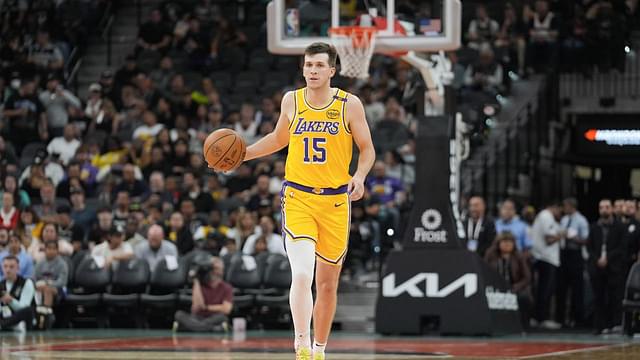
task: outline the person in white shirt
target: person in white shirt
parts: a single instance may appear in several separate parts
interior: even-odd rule
[[[558,221],[561,216],[561,205],[556,202],[551,202],[548,206],[537,215],[532,227],[532,237],[533,241],[532,254],[536,261],[534,264],[534,270],[537,274],[538,280],[535,297],[536,309],[534,318],[531,325],[536,326],[539,324],[548,329],[559,329],[561,325],[549,319],[551,298],[556,288],[556,284],[557,272],[560,265],[560,241],[566,232],[562,230]]]
[[[143,115],[143,120],[144,124],[136,128],[133,133],[133,139],[145,140],[156,137],[160,131],[164,128],[163,124],[158,123],[156,115],[151,111],[145,111]]]
[[[77,139],[75,137],[76,132],[74,124],[68,124],[64,126],[63,132],[63,136],[57,137],[51,140],[47,147],[47,152],[50,154],[59,154],[59,158],[65,166],[68,165],[69,161],[74,157],[77,150],[82,143]]]
[[[104,259],[106,267],[113,266],[113,269],[116,269],[119,261],[131,259],[134,255],[133,249],[130,243],[124,241],[125,228],[121,226],[113,226],[110,230],[109,241],[100,243],[93,248],[91,255],[94,257],[100,257]]]
[[[253,105],[249,103],[244,103],[241,105],[240,116],[240,120],[235,124],[234,129],[245,141],[248,145],[253,143],[258,140],[256,137],[259,124],[255,117],[255,109]]]
[[[267,249],[269,253],[273,253],[286,255],[283,238],[278,234],[274,233],[275,226],[273,218],[266,216],[260,217],[259,226],[261,230],[260,234],[254,234],[248,237],[243,247],[242,252],[248,255],[253,255],[255,249],[255,245],[258,239],[263,235],[265,236],[267,243]]]

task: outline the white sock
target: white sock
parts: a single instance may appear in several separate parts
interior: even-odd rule
[[[313,281],[313,277],[315,264],[315,244],[309,241],[303,240],[292,242],[287,235],[286,245],[287,253],[291,266],[292,276],[292,280],[290,292],[290,305],[293,319],[295,334],[295,349],[302,347],[311,348],[310,331],[313,308],[313,299],[311,287]]]
[[[326,342],[325,344],[321,344],[315,341],[314,342],[313,349],[313,353],[316,354],[324,354],[326,346]]]

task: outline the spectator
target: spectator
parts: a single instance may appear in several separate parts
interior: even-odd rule
[[[116,186],[113,192],[114,195],[121,191],[126,192],[133,198],[137,199],[141,199],[145,198],[148,194],[148,188],[145,183],[141,180],[136,179],[136,169],[134,165],[130,163],[128,163],[123,166],[122,173],[122,179],[120,183]]]
[[[4,192],[2,196],[2,207],[0,210],[0,228],[11,230],[15,229],[18,223],[20,212],[14,205],[14,197],[13,193],[8,192]]]
[[[123,190],[117,192],[116,197],[115,206],[113,212],[113,225],[124,227],[127,221],[130,216],[129,210],[131,202],[130,200],[129,193]]]
[[[532,237],[533,241],[532,254],[535,259],[534,268],[538,280],[535,297],[536,309],[534,318],[531,322],[533,328],[539,325],[547,329],[559,329],[562,325],[550,319],[550,304],[552,296],[556,288],[556,282],[558,269],[560,265],[560,241],[565,234],[561,228],[558,222],[561,216],[561,208],[559,203],[551,202],[548,206],[537,215],[532,227]]]
[[[625,273],[628,273],[628,269],[638,260],[638,255],[640,251],[640,221],[636,220],[637,208],[637,204],[636,200],[625,200],[625,208],[624,215],[621,222],[625,230],[625,242],[628,246],[628,254],[627,258],[628,268]]]
[[[39,100],[36,94],[36,82],[32,79],[23,79],[19,89],[6,100],[3,115],[9,126],[8,130],[12,136],[11,140],[15,148],[17,153],[21,153],[23,148],[30,142],[45,140],[49,137],[47,126],[47,121],[43,105]]]
[[[496,61],[494,53],[490,46],[487,45],[480,48],[479,58],[477,62],[467,67],[465,72],[464,85],[472,91],[480,91],[488,95],[494,96],[502,90],[503,76],[503,70],[501,65]]]
[[[109,240],[109,236],[110,230],[113,225],[113,214],[110,208],[105,206],[99,209],[97,215],[97,223],[94,224],[93,227],[89,233],[88,241],[91,246],[106,242]]]
[[[248,210],[253,211],[257,211],[261,201],[266,200],[270,205],[274,196],[269,191],[270,179],[268,175],[264,174],[259,176],[258,176],[255,188],[254,193],[249,200],[247,204]]]
[[[486,6],[483,4],[478,4],[476,7],[476,17],[469,24],[467,35],[469,41],[468,45],[470,48],[478,50],[483,45],[488,44],[492,44],[499,34],[500,28],[499,23],[490,18],[487,12]]]
[[[111,266],[115,271],[120,261],[128,260],[134,257],[134,252],[130,243],[124,241],[125,228],[121,226],[115,225],[110,229],[109,234],[108,241],[96,245],[91,252],[92,256],[104,259],[104,265],[108,268]]]
[[[68,205],[68,201],[66,199],[58,198],[56,196],[56,191],[54,185],[51,181],[45,181],[40,190],[40,195],[39,202],[33,208],[36,213],[41,220],[47,222],[51,222],[55,221],[56,210],[58,206],[64,205]]]
[[[556,61],[557,42],[560,26],[560,18],[554,13],[550,11],[548,0],[535,0],[535,11],[528,25],[528,47],[526,53],[528,57],[528,66],[537,72],[545,71],[551,68]]]
[[[170,159],[165,157],[162,146],[158,144],[154,144],[151,148],[150,155],[150,162],[143,167],[142,171],[144,179],[149,179],[151,184],[151,178],[153,174],[157,172],[162,177],[171,175],[172,170],[169,161]],[[151,193],[155,193],[155,189],[151,189]],[[162,183],[164,187],[164,178],[162,178]]]
[[[57,241],[59,251],[62,255],[69,256],[73,253],[73,247],[70,242],[65,239],[61,239],[59,238],[57,226],[53,223],[44,223],[41,233],[39,237],[34,238],[28,249],[28,251],[36,264],[43,260],[45,257],[45,249],[44,244],[49,241]]]
[[[7,257],[15,257],[19,263],[17,271],[19,275],[25,278],[32,278],[34,274],[34,262],[32,258],[23,247],[20,237],[16,234],[10,234],[8,241],[7,248],[0,253],[0,263]],[[0,280],[5,278],[4,272],[0,272]]]
[[[7,249],[8,245],[9,235],[9,231],[6,229],[4,229],[0,228],[0,253],[1,253]]]
[[[160,61],[159,67],[151,71],[150,76],[159,89],[166,90],[169,88],[170,80],[175,74],[174,64],[172,58],[169,56],[163,56]],[[169,102],[165,98],[161,98],[158,100],[158,104],[163,103],[169,105]],[[161,122],[166,126],[173,125],[162,121]]]
[[[390,177],[398,179],[408,188],[412,188],[415,182],[415,167],[409,164],[406,164],[401,154],[396,150],[387,151],[384,155],[384,161],[386,168],[386,174]]]
[[[46,30],[42,29],[37,32],[36,43],[30,47],[27,62],[34,64],[40,73],[44,73],[51,72],[55,73],[60,71],[64,65],[64,60],[62,52],[55,45],[50,42],[50,33]]]
[[[92,227],[96,220],[96,214],[94,210],[87,207],[85,201],[85,194],[81,187],[76,187],[70,189],[70,198],[72,207],[71,212],[71,217],[74,223],[79,226],[82,230],[84,234],[89,234]]]
[[[225,185],[228,191],[229,196],[241,196],[247,197],[249,191],[256,181],[251,172],[251,168],[246,163],[242,163],[236,170],[233,177],[229,178],[229,179]]]
[[[48,126],[51,137],[59,137],[63,136],[63,130],[65,126],[69,124],[69,115],[67,107],[82,108],[81,101],[71,92],[65,88],[58,77],[54,74],[49,74],[47,79],[46,90],[40,93],[39,98],[40,101],[46,109],[46,113],[48,120]],[[73,154],[64,160],[65,165],[73,155]],[[51,153],[53,151],[47,150]],[[65,139],[67,138],[65,133]]]
[[[510,287],[511,291],[517,295],[519,308],[523,325],[527,327],[529,323],[529,309],[531,302],[531,273],[526,259],[520,255],[516,245],[516,239],[514,235],[507,231],[498,234],[494,243],[487,251],[484,258],[488,265],[499,273],[499,274]]]
[[[350,276],[357,276],[366,270],[369,261],[379,261],[380,259],[372,258],[372,252],[378,257],[381,251],[380,227],[379,223],[365,212],[363,201],[352,203],[351,216],[351,222],[348,247],[348,256],[346,257],[344,266]]]
[[[491,245],[496,235],[495,221],[486,215],[486,207],[484,199],[479,196],[474,196],[469,199],[469,215],[466,221],[466,246],[469,251],[476,252],[479,256],[484,257],[487,250]]]
[[[62,136],[53,138],[47,147],[47,152],[50,154],[58,154],[63,165],[68,165],[70,160],[74,157],[76,152],[80,145],[80,141],[75,138],[76,132],[74,124],[67,124],[58,132],[62,132]]]
[[[495,227],[498,234],[505,232],[509,232],[515,237],[517,249],[524,258],[528,259],[530,255],[530,250],[532,246],[532,242],[528,235],[527,229],[528,225],[517,216],[517,215],[515,202],[511,199],[505,199],[500,206],[499,212],[500,218],[495,221]]]
[[[208,213],[215,207],[215,203],[212,197],[209,193],[202,191],[199,179],[195,175],[192,171],[186,170],[184,173],[182,179],[183,191],[181,195],[181,199],[189,198],[193,201],[196,213]]]
[[[167,239],[174,243],[176,245],[179,255],[184,255],[191,251],[194,247],[194,243],[192,234],[189,229],[185,225],[183,215],[177,211],[172,213],[169,219],[169,224],[167,230]]]
[[[17,227],[14,232],[21,235],[26,241],[24,245],[27,247],[31,244],[33,238],[39,236],[43,225],[40,221],[36,214],[31,207],[27,207],[22,210],[20,214],[20,218]]]
[[[71,243],[75,241],[84,242],[85,237],[85,233],[82,227],[76,224],[71,215],[71,208],[66,205],[62,205],[57,208],[57,218],[59,239],[67,241]]]
[[[136,140],[137,139],[145,141],[150,139],[156,136],[165,125],[158,123],[156,115],[151,111],[145,111],[142,116],[143,120],[143,124],[135,129],[133,133],[133,139]]]
[[[258,240],[262,238],[266,241],[266,250],[270,253],[286,255],[286,252],[284,248],[284,241],[281,235],[274,233],[275,227],[273,219],[267,216],[262,216],[260,219],[259,226],[261,230],[259,234],[253,234],[248,237],[242,249],[244,254],[253,255],[256,250]]]
[[[150,20],[142,24],[139,29],[136,53],[142,49],[156,51],[163,53],[167,50],[170,44],[171,40],[170,32],[162,21],[162,14],[159,9],[154,9],[151,13]]]
[[[72,188],[81,189],[90,193],[92,189],[90,185],[83,181],[82,176],[81,164],[73,160],[67,167],[67,172],[65,178],[60,182],[56,188],[56,194],[58,197],[68,199]]]
[[[142,229],[141,228],[141,222],[136,216],[129,218],[127,224],[125,228],[125,241],[130,245],[133,250],[141,243],[146,241],[145,237],[141,233]]]
[[[588,268],[593,288],[595,308],[594,321],[595,330],[599,334],[604,334],[620,330],[622,314],[622,301],[624,290],[624,279],[626,267],[625,260],[626,248],[624,242],[623,228],[614,216],[611,200],[603,198],[599,203],[599,213],[600,217],[596,222],[591,224],[587,246],[589,257]]]
[[[65,175],[64,167],[55,161],[51,161],[49,155],[45,149],[39,149],[36,153],[33,159],[33,163],[24,170],[20,176],[19,183],[24,186],[25,179],[30,178],[33,165],[42,167],[43,174],[41,171],[36,175],[51,181],[55,187],[62,181]],[[26,190],[32,198],[37,196],[37,191],[34,196],[31,191]]]
[[[620,221],[624,216],[625,204],[625,199],[619,198],[621,199],[616,199],[613,204],[613,214],[616,220]]]
[[[4,179],[3,184],[3,188],[2,193],[7,192],[12,193],[16,202],[18,208],[22,209],[31,205],[31,200],[27,192],[23,190],[18,188],[17,179],[16,175],[12,174],[7,174]]]
[[[154,272],[156,267],[159,262],[169,256],[177,259],[178,253],[176,246],[171,242],[164,239],[165,234],[161,226],[154,224],[149,228],[147,236],[148,241],[138,244],[134,250],[134,252],[137,258],[147,261],[152,272]]]
[[[35,290],[34,285],[32,280],[19,275],[18,271],[19,265],[19,261],[17,257],[11,255],[2,259],[2,268],[6,278],[0,282],[0,300],[3,310],[3,315],[0,319],[0,330],[4,330],[12,328],[25,332],[27,325],[31,324],[35,311],[35,303],[34,298]]]
[[[494,44],[498,59],[504,63],[510,64],[510,69],[516,70],[520,74],[524,74],[525,66],[525,59],[526,43],[524,37],[524,30],[523,25],[520,20],[513,5],[507,2],[505,5],[503,21]]]
[[[180,137],[174,142],[173,147],[173,155],[171,159],[172,171],[173,175],[182,175],[186,169],[189,163],[189,152],[188,141],[184,138]]]
[[[137,61],[135,55],[130,54],[125,57],[125,62],[121,68],[117,70],[114,79],[115,86],[117,90],[117,93],[121,93],[122,87],[126,85],[131,83],[133,78],[140,72],[140,70],[137,65]],[[114,103],[117,104],[116,108],[121,108],[123,104],[122,103],[122,96]]]
[[[153,171],[149,177],[149,181],[150,195],[146,202],[152,204],[163,206],[163,204],[173,204],[174,198],[172,194],[166,190],[165,182],[165,178],[163,174],[159,171]]]
[[[594,62],[602,72],[607,72],[613,67],[622,73],[625,69],[625,54],[624,50],[625,42],[625,35],[628,30],[626,24],[627,20],[623,11],[626,11],[626,5],[621,1],[615,2],[601,1],[593,1],[591,7],[587,10],[586,17],[589,26],[590,48],[589,55],[594,58]]]
[[[385,162],[381,161],[376,161],[373,167],[372,176],[367,179],[366,186],[370,193],[376,195],[382,203],[384,211],[388,212],[394,229],[399,229],[400,215],[399,208],[402,206],[406,199],[406,194],[402,183],[399,179],[387,175]]]
[[[276,160],[274,162],[269,185],[269,192],[272,194],[279,194],[282,189],[284,181],[285,169],[285,162],[282,160]]]
[[[45,259],[36,265],[35,274],[35,287],[39,297],[42,299],[41,304],[47,309],[43,310],[45,314],[53,314],[52,307],[63,297],[66,292],[66,288],[69,270],[66,261],[59,255],[58,248],[58,243],[55,241],[47,241],[45,244]]]
[[[194,279],[192,291],[192,299],[191,314],[187,313],[181,310],[175,314],[174,331],[228,331],[227,321],[233,307],[233,290],[231,286],[223,280],[224,274],[224,262],[218,258],[212,258],[212,264],[213,268],[207,276],[200,279]]]
[[[254,143],[257,139],[256,137],[258,128],[260,124],[256,120],[255,107],[250,103],[242,103],[240,110],[240,121],[234,125],[234,129],[245,141],[249,145]]]
[[[577,325],[582,325],[584,320],[584,311],[583,302],[584,292],[583,283],[584,261],[582,251],[583,246],[585,245],[589,236],[589,225],[586,219],[577,209],[577,201],[571,197],[563,201],[563,206],[565,215],[561,221],[561,225],[566,234],[560,242],[560,268],[558,272],[558,279],[556,297],[556,321],[561,324],[565,324],[569,327],[573,327]],[[571,295],[569,320],[567,323],[565,311],[567,292],[570,288]]]
[[[236,249],[242,249],[245,242],[251,235],[259,235],[263,233],[260,227],[255,225],[255,221],[253,216],[249,211],[242,210],[238,216],[238,220],[236,226],[231,229],[227,232],[227,237],[234,240]],[[227,255],[223,248],[220,255],[222,256]]]
[[[209,217],[207,222],[198,228],[194,234],[194,240],[198,241],[206,239],[210,234],[215,233],[219,233],[225,237],[230,229],[226,225],[222,223],[222,216],[221,211],[217,209],[214,209],[209,212]]]

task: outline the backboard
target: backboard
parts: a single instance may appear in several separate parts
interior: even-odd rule
[[[286,55],[301,54],[308,45],[317,41],[331,42],[326,31],[331,27],[354,25],[366,25],[371,18],[377,16],[386,18],[386,30],[378,32],[375,49],[376,53],[394,53],[406,51],[427,52],[454,50],[460,46],[461,30],[461,0],[272,0],[267,7],[267,20],[268,48],[271,53]],[[394,31],[394,26],[399,21],[407,35]]]

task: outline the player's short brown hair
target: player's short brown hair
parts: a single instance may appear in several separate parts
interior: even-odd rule
[[[327,43],[321,42],[316,42],[309,45],[304,51],[304,55],[313,55],[317,54],[326,53],[329,58],[328,62],[331,67],[335,67],[337,60],[337,52],[336,48],[332,45]]]

